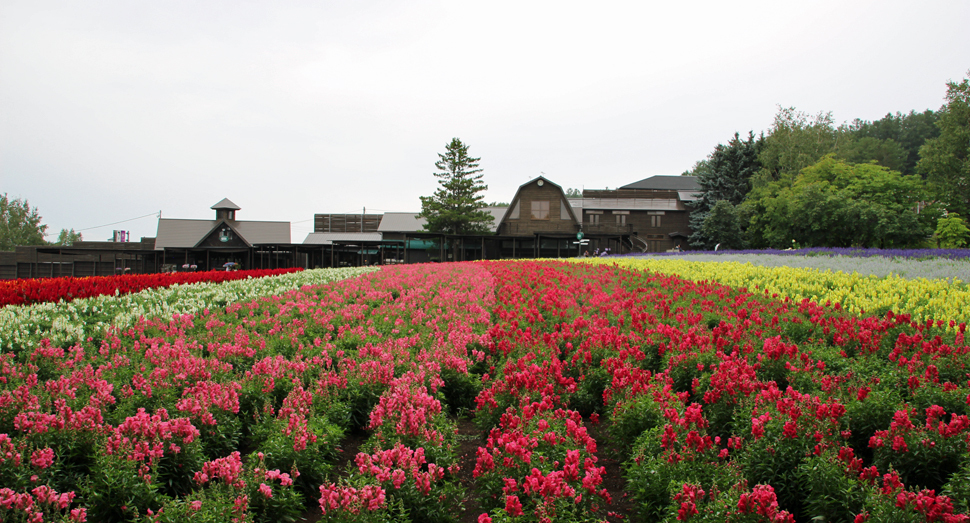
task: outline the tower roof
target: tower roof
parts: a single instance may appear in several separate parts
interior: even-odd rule
[[[239,210],[242,209],[227,198],[226,197],[209,208],[216,210]]]

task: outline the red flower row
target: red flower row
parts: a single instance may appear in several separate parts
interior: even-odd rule
[[[116,276],[74,277],[27,279],[0,281],[0,306],[30,304],[63,301],[107,295],[117,295],[134,293],[151,288],[167,287],[177,284],[187,284],[207,282],[218,283],[249,278],[256,278],[298,272],[301,268],[267,269],[240,271],[213,271],[181,273],[134,274]]]

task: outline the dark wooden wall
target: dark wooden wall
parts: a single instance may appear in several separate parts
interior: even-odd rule
[[[565,234],[575,233],[579,231],[579,226],[570,215],[561,216],[562,202],[568,207],[568,201],[564,197],[561,189],[550,183],[545,183],[541,188],[535,181],[525,186],[521,187],[511,205],[509,213],[499,227],[498,235],[521,236],[532,236],[536,233]],[[532,205],[533,201],[549,201],[549,219],[537,220],[532,218]],[[512,219],[508,217],[515,205],[519,205],[519,219]]]

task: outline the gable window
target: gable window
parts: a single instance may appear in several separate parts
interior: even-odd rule
[[[531,202],[532,219],[539,220],[549,220],[549,203],[551,202],[547,201],[535,201]]]
[[[516,220],[520,218],[520,204],[517,200],[516,202],[510,213],[509,218],[510,219],[516,219]]]

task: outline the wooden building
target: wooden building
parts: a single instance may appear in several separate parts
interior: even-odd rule
[[[216,213],[215,220],[159,218],[154,248],[162,253],[161,270],[180,270],[194,266],[196,270],[219,269],[232,262],[243,268],[283,268],[301,266],[298,249],[290,243],[290,222],[280,221],[252,221],[238,220],[235,213],[241,208],[226,198],[211,207]]]
[[[18,246],[14,251],[0,252],[0,279],[30,278],[108,276],[129,273],[145,273],[158,272],[161,268],[161,254],[154,249],[154,238],[142,238],[140,242],[108,242],[82,241],[70,246],[47,245],[43,246]]]
[[[697,199],[700,189],[695,176],[664,176],[658,175],[626,185],[616,190],[584,190],[582,199],[570,200],[583,217],[582,229],[592,237],[603,235],[619,235],[627,239],[622,244],[631,250],[639,252],[662,252],[677,248],[687,249],[686,239],[691,233],[689,226],[690,203]]]
[[[567,198],[562,188],[542,175],[520,186],[508,207],[487,207],[494,220],[489,235],[452,235],[427,232],[417,213],[353,214],[314,214],[314,231],[301,243],[290,243],[290,222],[238,220],[237,213],[241,208],[226,198],[211,207],[216,213],[213,220],[159,218],[156,238],[142,238],[140,242],[79,242],[70,247],[48,246],[18,247],[15,251],[0,253],[0,279],[69,276],[86,276],[183,270],[221,269],[231,261],[241,268],[332,267],[381,264],[547,257],[571,257],[608,249],[611,253],[658,252],[687,247],[690,203],[698,198],[700,189],[694,176],[653,176],[614,190],[585,190],[581,198]]]

